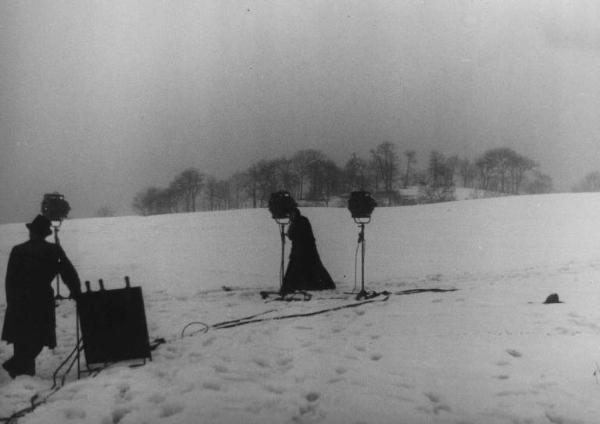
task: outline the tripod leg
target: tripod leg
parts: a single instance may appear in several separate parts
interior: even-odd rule
[[[60,293],[60,276],[61,275],[57,274],[56,279],[56,292],[55,299],[63,299],[63,297]],[[59,226],[54,226],[54,231],[55,229],[54,236],[55,244],[60,246],[60,241],[58,237]]]
[[[361,223],[360,227],[359,242],[361,245],[361,290],[355,299],[359,300],[363,298],[367,298],[367,293],[365,289],[365,250],[366,248],[365,243],[364,228],[364,224]]]
[[[81,365],[80,361],[81,349],[80,343],[81,343],[80,333],[79,320],[79,314],[77,304],[76,307],[76,335],[77,357],[77,379],[79,380],[81,377]]]
[[[280,292],[282,291],[283,287],[284,276],[285,270],[285,224],[280,224],[281,248],[281,253],[280,274]]]

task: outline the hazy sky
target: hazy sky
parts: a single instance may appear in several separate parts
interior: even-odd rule
[[[149,185],[166,186],[175,175],[190,165],[222,179],[264,157],[288,156],[301,149],[318,147],[342,165],[353,151],[366,158],[370,149],[385,140],[398,143],[400,150],[417,149],[422,166],[430,149],[473,158],[489,148],[507,146],[540,162],[542,171],[551,175],[559,189],[568,189],[587,172],[600,169],[600,3],[595,0],[484,1],[376,0],[337,1],[151,0],[88,1],[74,0],[2,0],[0,8],[0,222],[28,222],[37,212],[44,192],[60,191],[72,205],[72,217],[90,216],[105,204],[120,213],[129,213],[133,195]]]

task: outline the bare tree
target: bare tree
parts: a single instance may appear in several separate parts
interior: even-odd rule
[[[243,207],[245,198],[248,196],[249,180],[247,173],[243,172],[237,172],[230,177],[229,182],[229,187],[230,205],[234,208],[239,208]]]
[[[512,180],[512,193],[518,194],[521,188],[522,183],[524,179],[526,172],[531,170],[538,166],[538,164],[532,160],[526,157],[519,155],[515,153],[515,154],[511,156],[510,168],[510,172]],[[538,177],[542,177],[539,174]]]
[[[432,187],[449,187],[454,185],[454,169],[455,159],[449,160],[441,153],[435,150],[430,153],[429,164],[429,176],[428,185]]]
[[[527,184],[526,191],[529,193],[534,194],[551,193],[553,190],[553,182],[551,177],[538,171],[533,171],[533,179]],[[599,176],[599,183],[600,181],[600,174]]]
[[[246,176],[247,180],[246,185],[248,193],[252,201],[252,207],[257,209],[258,205],[259,186],[261,171],[258,163],[250,166],[244,175]]]
[[[600,172],[596,171],[594,172],[588,173],[585,177],[572,188],[573,192],[600,192]]]
[[[196,200],[203,186],[204,175],[194,168],[188,168],[178,175],[171,184],[170,187],[177,196],[181,196],[184,202],[186,212],[192,212],[196,211]]]
[[[359,157],[354,152],[350,158],[346,163],[343,170],[343,186],[346,192],[349,192],[357,190],[367,190],[369,186],[369,164],[366,160]]]
[[[476,165],[479,171],[481,188],[483,189],[497,191],[503,193],[507,193],[518,194],[526,172],[538,166],[534,161],[517,153],[512,149],[504,147],[488,150],[476,161]]]
[[[477,173],[477,167],[468,159],[459,159],[457,166],[458,166],[458,173],[462,181],[462,187],[473,187]]]
[[[404,178],[404,188],[407,188],[411,182],[412,170],[413,170],[412,166],[416,164],[416,152],[413,150],[408,150],[404,152],[404,153],[406,160],[406,170]]]
[[[399,160],[395,144],[386,141],[380,144],[374,149],[371,150],[371,156],[376,170],[376,174],[380,177],[384,187],[383,187],[388,199],[388,204],[392,203],[394,184],[399,172]]]
[[[296,171],[293,161],[284,157],[283,157],[273,160],[273,165],[275,169],[276,178],[279,186],[278,190],[285,190],[290,192],[294,197],[298,197],[300,184],[300,179]]]
[[[309,186],[315,183],[316,173],[318,173],[318,163],[327,160],[327,158],[325,154],[319,150],[308,149],[299,151],[292,157],[292,164],[298,179],[299,189],[299,198],[300,200],[304,198],[305,190],[308,182]],[[313,188],[310,192],[314,192]]]
[[[323,161],[317,162],[313,165],[314,167],[313,174],[310,181],[314,181],[311,186],[313,193],[311,197],[318,199],[323,199],[327,206],[330,199],[334,194],[338,188],[341,172],[337,165],[331,160],[328,159]]]
[[[216,210],[227,209],[230,196],[229,190],[230,186],[229,182],[224,180],[219,180],[212,176],[206,178],[205,192],[208,202],[208,206],[209,210]]]
[[[421,202],[430,203],[454,200],[454,169],[455,159],[448,160],[442,153],[434,150],[430,153],[429,160],[429,166],[425,184],[422,189],[420,200]]]
[[[270,160],[261,160],[252,167],[256,180],[256,185],[261,207],[267,202],[271,193],[279,190],[279,183],[277,179],[277,166],[276,161]]]
[[[169,196],[167,190],[154,187],[150,187],[140,192],[135,197],[132,206],[136,212],[144,216],[149,215],[169,212]]]

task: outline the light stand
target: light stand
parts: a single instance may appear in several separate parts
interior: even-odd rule
[[[278,294],[282,295],[285,267],[285,225],[290,224],[290,215],[297,205],[290,193],[286,191],[279,191],[271,194],[268,205],[268,208],[271,213],[272,218],[276,221],[279,226],[280,231],[281,243],[280,281],[280,286]],[[269,293],[267,292],[260,292],[264,299]]]
[[[280,229],[281,245],[281,251],[280,274],[280,290],[279,288],[280,294],[283,287],[283,282],[285,270],[285,240],[286,236],[285,231],[285,226],[289,224],[290,221],[289,218],[278,218],[274,220],[278,223]]]
[[[70,210],[70,206],[62,194],[56,192],[52,193],[46,193],[41,204],[41,214],[50,220],[52,224],[52,228],[54,229],[54,240],[56,245],[60,247],[60,242],[58,236],[59,228],[61,225],[63,220],[67,217]],[[66,299],[60,293],[60,273],[57,273],[56,280],[56,294],[55,299],[59,300]]]
[[[54,241],[57,246],[60,246],[60,241],[58,235],[59,230],[62,223],[62,219],[57,223],[59,224],[52,223],[52,227],[54,231]],[[66,298],[60,294],[60,273],[57,273],[56,278],[56,292],[55,299],[58,300],[62,300]]]
[[[374,292],[368,293],[365,288],[365,255],[366,251],[365,232],[365,225],[371,221],[371,215],[377,203],[371,196],[370,192],[362,191],[353,191],[350,195],[348,202],[348,207],[354,221],[360,228],[358,239],[358,243],[361,248],[361,289],[356,298],[357,300],[364,299],[368,299],[379,295],[379,293]]]
[[[361,247],[361,290],[358,294],[356,298],[358,300],[369,297],[369,295],[365,289],[365,255],[366,251],[365,232],[365,225],[370,222],[370,217],[368,218],[354,218],[355,223],[357,223],[360,229],[358,239],[358,243]]]

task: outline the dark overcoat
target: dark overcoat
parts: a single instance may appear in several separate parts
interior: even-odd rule
[[[311,225],[308,219],[302,215],[298,215],[290,224],[287,234],[292,243],[288,266],[284,276],[281,292],[286,294],[295,290],[316,290],[335,289],[335,284],[328,272],[323,265],[318,253],[314,236]]]
[[[59,245],[47,242],[41,239],[33,239],[12,248],[8,262],[6,277],[6,299],[7,305],[1,338],[9,343],[24,343],[33,341],[52,348],[56,346],[56,325],[54,295],[51,285],[56,274],[60,275],[72,294],[80,293],[80,281],[76,270]]]

